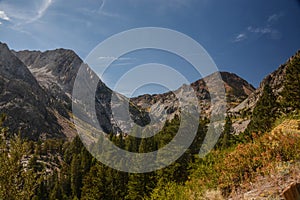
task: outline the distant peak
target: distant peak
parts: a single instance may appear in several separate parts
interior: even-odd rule
[[[20,50],[18,51],[12,50],[15,54],[22,55],[34,54],[37,55],[37,54],[46,55],[58,56],[63,55],[63,56],[66,55],[74,57],[78,57],[79,59],[79,56],[72,50],[70,49],[59,48],[55,49],[42,51],[38,50]]]
[[[42,52],[44,54],[53,54],[51,53],[58,54],[66,54],[73,55],[79,57],[74,51],[70,49],[58,48],[57,49],[49,50]]]
[[[17,53],[21,52],[19,53],[43,53],[41,51],[37,50],[23,50],[15,51],[17,50],[11,50],[16,53]]]
[[[236,74],[231,72],[223,71],[218,72],[222,75],[228,75],[239,76]]]

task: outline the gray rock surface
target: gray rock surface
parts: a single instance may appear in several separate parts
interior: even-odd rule
[[[58,123],[56,118],[49,108],[49,97],[45,91],[40,86],[28,69],[8,48],[6,44],[0,43],[0,112],[8,115],[4,125],[8,126],[11,132],[16,133],[20,130],[22,134],[31,139],[37,140],[40,136],[45,134],[54,137],[63,137],[61,127]]]

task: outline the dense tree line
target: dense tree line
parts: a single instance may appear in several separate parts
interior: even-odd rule
[[[2,139],[0,140],[2,153],[0,159],[0,179],[0,199],[15,199],[25,195],[30,199],[143,199],[150,196],[155,188],[163,187],[166,182],[183,184],[188,179],[189,171],[189,163],[192,162],[194,153],[198,153],[200,147],[199,143],[204,139],[207,120],[202,120],[200,124],[195,140],[189,149],[176,161],[169,166],[155,172],[138,174],[121,172],[108,167],[99,162],[91,156],[82,143],[79,137],[75,137],[71,142],[65,142],[61,140],[48,140],[41,142],[24,141],[20,137],[12,136],[9,145],[4,137],[9,134],[5,128],[1,128]],[[177,115],[174,120],[167,122],[163,129],[153,137],[140,139],[130,136],[124,137],[111,134],[106,136],[118,146],[129,151],[144,153],[154,151],[169,143],[177,133],[180,123],[179,117]],[[17,185],[21,186],[14,191],[11,190]],[[98,141],[94,146],[98,145],[102,142]],[[12,180],[16,180],[16,182],[9,182]],[[7,187],[12,188],[7,191]],[[12,177],[17,176],[19,179]],[[8,197],[4,195],[11,195]]]

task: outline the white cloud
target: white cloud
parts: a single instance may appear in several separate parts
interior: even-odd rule
[[[259,36],[268,35],[270,39],[277,40],[281,38],[281,33],[277,30],[273,28],[275,22],[284,15],[281,13],[278,14],[274,14],[269,16],[266,21],[264,26],[256,26],[258,27],[252,26],[248,26],[245,31],[244,31],[240,33],[235,36],[233,41],[236,42],[240,42],[248,38],[247,36],[249,36],[249,38],[252,36]]]
[[[246,39],[247,39],[247,37],[245,33],[241,33],[239,34],[235,37],[234,42],[240,42]]]
[[[0,19],[4,20],[9,21],[10,19],[6,14],[4,11],[0,11]]]
[[[257,27],[255,28],[251,26],[250,25],[247,29],[248,31],[253,33],[264,34],[270,33],[274,30],[270,29],[272,28],[268,26],[266,27]]]
[[[276,13],[272,15],[269,16],[267,20],[269,23],[270,23],[278,21],[282,16],[283,18],[283,13],[282,12],[277,14]]]

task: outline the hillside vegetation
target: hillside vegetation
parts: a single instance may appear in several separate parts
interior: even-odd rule
[[[254,136],[253,142],[244,144],[239,144],[235,147],[229,149],[212,151],[205,159],[199,159],[194,163],[192,172],[184,186],[173,183],[166,184],[164,187],[155,189],[150,199],[224,199],[230,197],[234,199],[249,199],[253,198],[258,199],[262,198],[279,199],[281,193],[289,184],[300,180],[300,119],[286,119],[271,131],[261,136]]]

